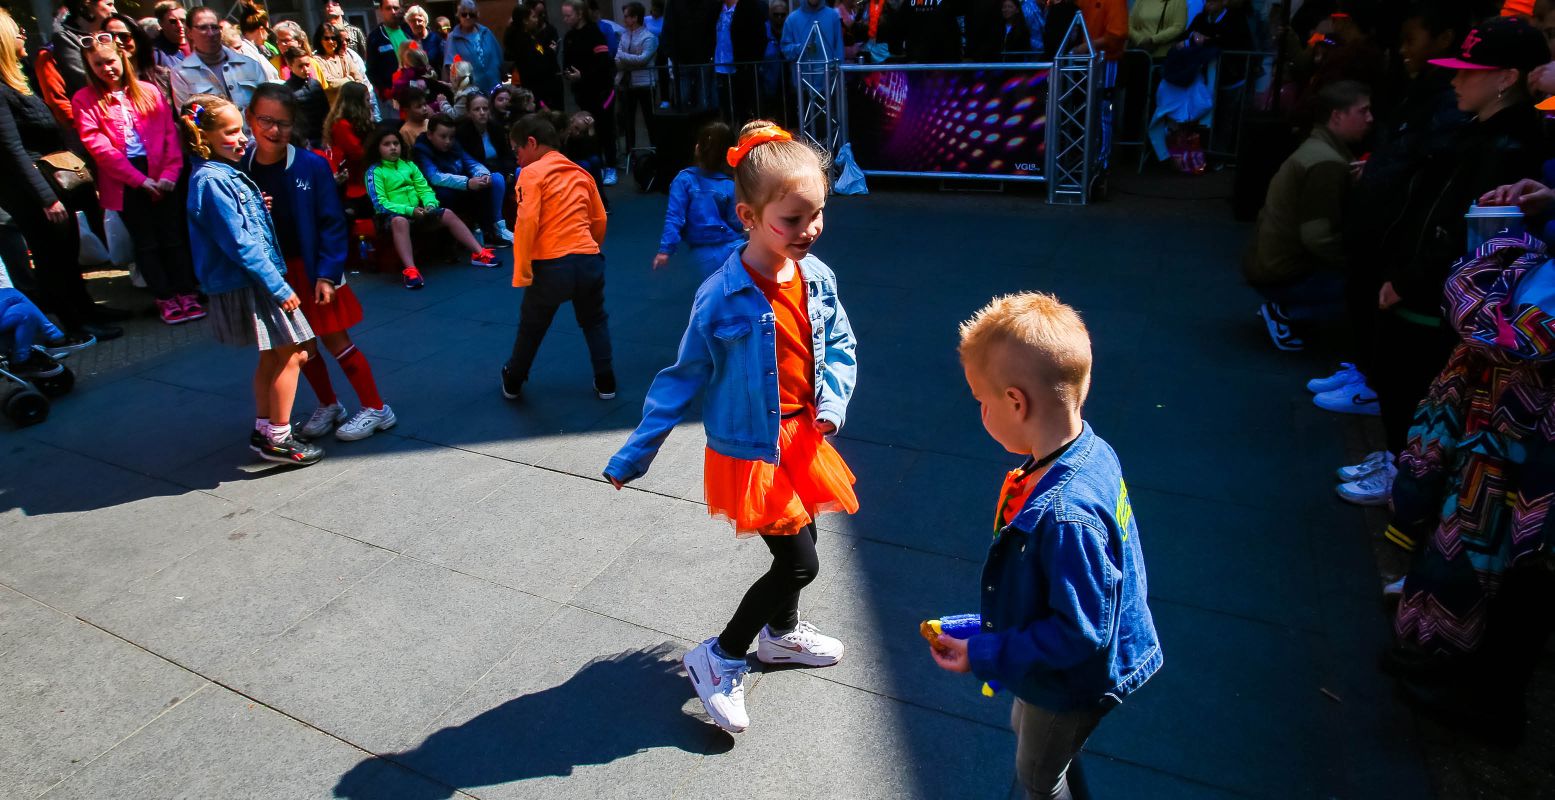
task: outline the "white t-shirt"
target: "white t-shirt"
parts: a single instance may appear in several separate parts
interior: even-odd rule
[[[112,93],[116,102],[117,116],[125,145],[125,155],[132,158],[146,156],[147,152],[134,124],[135,118],[132,105],[125,92],[121,90]]]

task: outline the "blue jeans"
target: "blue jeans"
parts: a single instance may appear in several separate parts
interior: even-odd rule
[[[707,245],[690,245],[684,249],[685,256],[698,266],[701,275],[704,280],[709,277],[724,264],[733,250],[740,244],[742,240],[733,240],[727,243]]]
[[[10,288],[2,288],[0,292],[0,352],[13,353],[17,360],[24,360],[30,356],[33,344],[40,338],[46,341],[58,340],[63,335],[34,304],[18,291]]]

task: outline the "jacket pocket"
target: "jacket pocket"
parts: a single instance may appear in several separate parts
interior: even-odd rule
[[[754,399],[757,392],[752,386],[759,385],[759,361],[755,353],[754,327],[749,319],[729,319],[716,322],[711,329],[714,345],[715,379],[707,398],[707,421],[717,420],[718,424],[710,425],[709,433],[716,433],[726,439],[748,443],[758,441],[758,410]]]

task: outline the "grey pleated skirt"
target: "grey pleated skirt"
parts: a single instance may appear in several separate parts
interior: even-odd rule
[[[283,311],[278,303],[267,295],[262,295],[251,287],[234,291],[210,294],[208,306],[208,322],[216,339],[221,343],[236,346],[256,346],[261,351],[283,346],[302,344],[316,337],[300,308],[290,312]]]

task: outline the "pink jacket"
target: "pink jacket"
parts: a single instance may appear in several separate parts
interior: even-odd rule
[[[99,105],[100,91],[89,85],[75,93],[71,100],[75,110],[75,125],[82,143],[97,165],[97,183],[102,208],[121,212],[125,187],[138,188],[148,179],[177,181],[183,165],[183,156],[174,118],[166,100],[154,84],[140,81],[141,88],[156,99],[156,107],[148,114],[140,117],[128,102],[121,106],[111,96],[105,105]],[[146,152],[148,174],[136,169],[126,154],[121,114],[134,119],[134,127]]]

